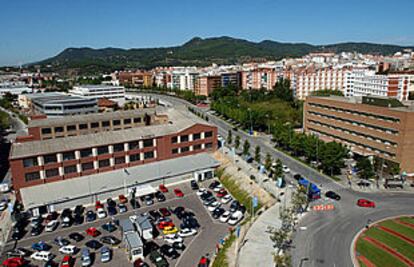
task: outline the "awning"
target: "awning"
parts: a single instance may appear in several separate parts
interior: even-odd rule
[[[153,194],[157,191],[154,187],[149,184],[145,184],[130,188],[128,190],[129,193],[135,188],[136,191],[135,194],[136,197],[147,196],[145,195]]]

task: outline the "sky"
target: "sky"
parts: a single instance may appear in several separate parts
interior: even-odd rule
[[[182,44],[196,36],[204,38],[208,37],[229,36],[253,41],[270,40],[286,42],[304,42],[314,44],[326,44],[351,41],[361,41],[414,46],[414,20],[412,14],[414,7],[414,0],[235,0],[49,0],[3,0],[0,6],[0,66],[9,65],[18,65],[48,58],[57,54],[67,47],[90,47],[97,48],[110,47],[131,48],[173,46]]]

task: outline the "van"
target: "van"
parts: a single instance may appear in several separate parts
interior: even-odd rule
[[[81,254],[81,258],[82,266],[85,267],[90,266],[92,263],[91,257],[89,249],[85,248],[83,248]]]

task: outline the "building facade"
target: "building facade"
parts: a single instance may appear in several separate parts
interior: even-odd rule
[[[125,100],[125,89],[123,86],[103,85],[83,85],[81,86],[74,86],[72,90],[70,90],[70,94],[74,96],[78,96],[91,99],[95,99],[106,98],[115,101],[122,104]]]
[[[353,152],[366,156],[377,156],[384,159],[399,163],[401,170],[407,172],[410,176],[414,176],[414,107],[410,106],[406,107],[396,100],[394,101],[388,98],[370,97],[356,97],[352,98],[336,97],[307,97],[304,106],[304,131],[309,134],[314,134],[325,140],[330,141],[335,140],[347,146]]]
[[[195,94],[198,95],[209,96],[215,89],[219,88],[222,84],[222,79],[220,75],[202,75],[204,76],[199,76],[196,82],[195,90]]]

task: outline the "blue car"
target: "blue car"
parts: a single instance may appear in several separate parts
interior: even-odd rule
[[[32,249],[38,251],[46,251],[50,249],[50,246],[43,241],[38,241],[40,242],[35,243],[32,245]]]
[[[108,215],[111,216],[113,216],[117,214],[117,212],[116,208],[112,206],[108,206],[107,211],[108,211]]]
[[[96,213],[94,213],[94,212],[90,210],[90,211],[87,212],[86,216],[86,220],[87,222],[91,222],[95,220],[96,220]]]

